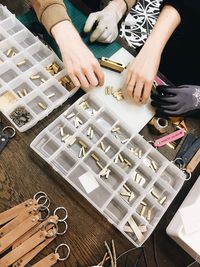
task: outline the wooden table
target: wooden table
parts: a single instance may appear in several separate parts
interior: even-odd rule
[[[69,244],[71,248],[71,256],[67,263],[59,263],[59,266],[86,266],[91,265],[100,261],[105,251],[104,244],[105,239],[109,242],[111,239],[115,239],[118,255],[134,246],[101,215],[77,192],[63,179],[40,161],[40,159],[34,156],[29,146],[31,142],[39,133],[71,104],[77,99],[77,95],[63,106],[54,111],[49,117],[40,122],[32,129],[25,133],[18,133],[0,155],[0,212],[1,212],[31,197],[38,191],[45,191],[51,199],[51,211],[59,206],[63,206],[67,208],[69,213],[69,227],[68,231],[64,236],[59,238],[40,254],[37,258],[38,259],[50,252],[52,248],[62,242]],[[196,170],[191,180],[184,185],[183,188],[176,198],[157,227],[155,233],[156,233],[158,257],[161,267],[184,267],[193,260],[166,235],[165,230],[173,215],[181,203],[197,177],[199,170]],[[148,259],[150,267],[156,267],[153,254],[153,234],[145,244]],[[187,123],[191,127],[192,131],[200,132],[198,120],[193,120]],[[133,255],[132,263],[134,263],[136,257],[140,251],[138,249]],[[149,138],[148,128],[146,126],[142,132]],[[173,157],[171,151],[168,151],[168,158]],[[3,122],[7,123],[5,118]],[[145,266],[144,262],[141,266]]]
[[[17,204],[31,197],[38,191],[45,191],[51,199],[51,211],[59,206],[63,206],[67,208],[69,215],[68,223],[69,227],[67,233],[48,246],[33,262],[37,261],[52,251],[59,243],[67,243],[71,249],[71,255],[69,259],[66,263],[60,263],[56,266],[66,266],[70,267],[94,265],[100,262],[105,252],[104,242],[106,239],[109,243],[113,238],[115,241],[118,255],[134,246],[92,206],[77,192],[66,182],[49,167],[44,164],[39,158],[34,156],[29,146],[33,139],[49,124],[57,117],[83,93],[79,92],[73,98],[69,100],[61,107],[56,110],[32,129],[25,133],[18,133],[0,155],[0,212],[4,211]],[[156,236],[156,246],[160,267],[185,267],[194,260],[188,255],[166,235],[165,230],[168,224],[189,190],[195,181],[199,172],[198,168],[190,181],[185,183],[181,191],[176,198],[158,225],[155,231]],[[154,256],[154,234],[145,242],[145,249],[149,265],[147,266],[152,267],[156,266]],[[186,122],[190,131],[200,133],[199,119],[187,119]],[[134,264],[141,250],[136,250],[132,255],[129,266],[134,267]],[[162,152],[171,160],[174,156],[175,152],[165,148]],[[150,135],[148,128],[146,126],[142,132],[148,140],[154,137]],[[146,266],[143,259],[139,267]],[[9,123],[3,118],[4,124]]]

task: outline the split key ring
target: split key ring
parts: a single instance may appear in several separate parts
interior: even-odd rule
[[[10,126],[6,126],[2,129],[2,133],[5,137],[6,136],[10,139],[11,139],[16,135],[16,131],[14,127]]]

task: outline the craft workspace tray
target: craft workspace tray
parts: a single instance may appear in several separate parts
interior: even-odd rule
[[[7,95],[10,99],[9,104],[0,108],[3,113],[20,132],[24,132],[32,127],[40,120],[47,116],[56,108],[62,104],[79,89],[74,87],[69,88],[62,84],[60,80],[67,76],[64,66],[61,60],[57,57],[55,53],[46,46],[36,37],[12,14],[7,9],[7,8],[1,5],[0,8],[0,97]],[[51,65],[55,63],[60,68],[50,74]],[[22,123],[19,123],[20,112],[25,113],[28,118],[22,118]]]
[[[68,182],[80,193],[103,215],[136,246],[141,246],[153,231],[163,215],[183,185],[186,175],[160,153],[139,134],[135,133],[111,111],[104,107],[103,103],[96,99],[91,93],[87,93],[77,101],[53,122],[39,134],[31,144],[31,148]]]

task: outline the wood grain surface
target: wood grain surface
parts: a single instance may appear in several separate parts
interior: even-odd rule
[[[106,239],[109,243],[113,238],[115,241],[118,255],[128,249],[134,246],[100,214],[77,192],[66,182],[39,158],[31,150],[29,146],[32,141],[37,135],[41,131],[58,116],[73,102],[83,94],[80,92],[71,99],[26,133],[17,133],[16,137],[10,141],[8,145],[0,155],[0,212],[6,210],[31,197],[38,191],[45,191],[51,199],[51,208],[52,212],[57,206],[63,206],[67,208],[69,213],[69,218],[68,220],[69,228],[67,232],[64,236],[57,238],[56,242],[52,243],[41,253],[35,258],[34,262],[51,252],[60,243],[66,242],[71,248],[71,255],[69,259],[66,263],[58,263],[58,266],[87,266],[99,263],[105,252],[104,242]],[[184,185],[183,188],[174,201],[157,227],[155,232],[156,234],[158,256],[161,267],[184,267],[193,260],[166,235],[165,230],[173,215],[181,203],[197,177],[199,169],[195,171],[191,180]],[[156,267],[153,254],[153,235],[145,242],[145,246],[150,267]],[[192,132],[200,133],[199,120],[190,119],[186,122]],[[174,156],[174,151],[170,149],[165,149],[164,154],[171,160]],[[142,132],[148,140],[153,137],[146,126]],[[130,261],[134,263],[140,251],[133,252]],[[3,121],[7,126],[8,123],[2,115]],[[141,266],[145,266],[144,261]]]
[[[69,213],[68,223],[69,227],[67,232],[64,236],[59,237],[38,255],[31,263],[34,263],[52,252],[59,243],[67,243],[71,249],[71,255],[67,262],[59,263],[55,266],[80,267],[95,265],[101,261],[105,252],[104,241],[110,242],[114,238],[118,255],[127,250],[133,248],[132,244],[113,226],[88,202],[66,182],[39,158],[32,152],[29,146],[33,139],[49,124],[57,117],[83,93],[79,91],[73,98],[69,100],[61,107],[57,109],[51,114],[26,133],[19,133],[12,139],[8,145],[0,155],[0,213],[33,196],[37,191],[45,191],[48,195],[51,201],[51,211],[60,206],[66,207]],[[171,205],[158,225],[154,234],[144,244],[148,262],[148,267],[156,267],[154,256],[154,242],[156,238],[156,247],[160,267],[185,267],[194,260],[187,254],[173,241],[168,237],[165,231],[167,226],[180,205],[194,183],[200,172],[200,168],[197,168],[193,175],[191,180],[185,183],[181,191]],[[196,133],[200,135],[200,127],[199,118],[196,119],[188,118],[186,122],[190,132]],[[134,267],[136,259],[141,252],[140,250],[133,251],[129,259],[130,263],[126,267]],[[176,151],[164,148],[160,151],[170,160],[174,158]],[[151,140],[155,138],[149,131],[148,127],[145,127],[141,133],[144,135],[147,140]],[[143,259],[138,267],[146,267],[145,263]],[[6,126],[8,123],[1,113],[0,118],[2,118]],[[134,54],[134,51],[127,47],[126,48]],[[123,264],[117,267],[125,267]],[[198,266],[195,263],[193,267]]]

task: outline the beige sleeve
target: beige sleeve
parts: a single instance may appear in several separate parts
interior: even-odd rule
[[[125,0],[125,1],[127,5],[128,10],[126,11],[128,11],[139,1],[137,0]]]
[[[38,19],[45,27],[50,34],[53,26],[62,21],[66,20],[70,20],[70,19],[67,13],[66,8],[63,1],[61,0],[32,0],[32,5],[37,15]]]

